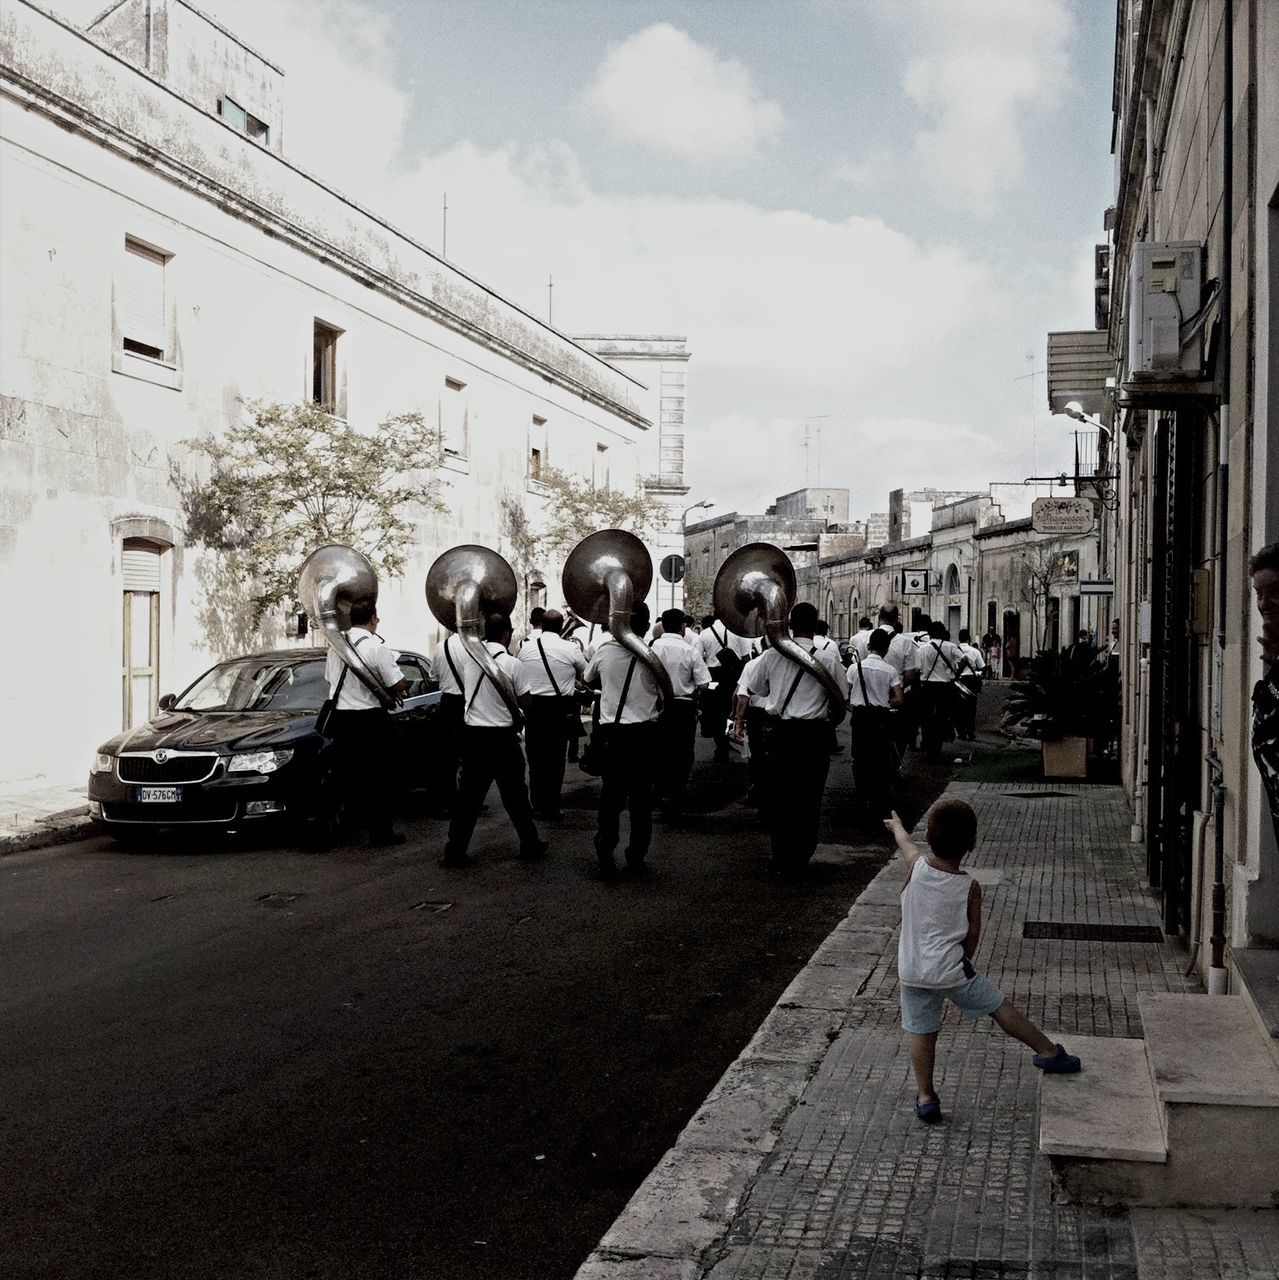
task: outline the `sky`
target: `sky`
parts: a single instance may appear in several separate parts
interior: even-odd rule
[[[549,318],[564,334],[655,333],[686,336],[690,352],[686,430],[687,501],[712,500],[715,513],[761,511],[780,494],[808,484],[850,488],[853,518],[884,510],[893,487],[965,489],[1071,469],[1074,422],[1048,414],[1044,372],[1047,332],[1092,327],[1092,254],[1113,196],[1109,137],[1115,0],[287,0],[196,0],[200,6],[285,69],[285,154],[434,249],[443,250],[443,202],[447,196],[447,258],[529,312]],[[44,0],[75,23],[94,17],[104,0]]]

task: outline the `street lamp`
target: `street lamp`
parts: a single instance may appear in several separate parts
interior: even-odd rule
[[[687,516],[690,511],[701,508],[710,508],[716,504],[710,500],[703,500],[693,504],[685,509],[682,515],[681,524],[682,529],[686,528]]]
[[[1075,420],[1086,423],[1095,427],[1106,434],[1108,441],[1113,441],[1113,430],[1098,419],[1085,413],[1081,403],[1073,401],[1065,404],[1064,409],[1065,414]]]

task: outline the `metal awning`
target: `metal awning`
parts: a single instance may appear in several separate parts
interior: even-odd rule
[[[1108,334],[1105,330],[1057,331],[1047,335],[1047,387],[1050,412],[1061,413],[1068,402],[1078,402],[1086,414],[1099,417],[1107,407],[1107,383],[1114,373],[1114,363],[1108,348]]]

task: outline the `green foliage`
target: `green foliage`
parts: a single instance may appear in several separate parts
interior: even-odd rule
[[[696,574],[687,574],[684,580],[684,611],[699,620],[713,612],[712,597],[714,583],[712,579]]]
[[[514,559],[525,572],[542,560],[561,558],[584,537],[599,530],[613,528],[628,529],[647,541],[656,531],[663,508],[640,486],[629,492],[611,488],[596,488],[588,480],[554,468],[545,468],[538,480],[545,495],[543,513],[535,522],[530,519],[522,496],[506,495],[502,500],[503,530],[510,542]]]
[[[188,541],[225,554],[251,599],[255,626],[270,608],[295,597],[298,571],[307,554],[316,547],[334,541],[355,547],[369,557],[381,579],[396,577],[403,570],[416,531],[410,514],[443,510],[436,470],[440,456],[440,433],[415,413],[391,416],[368,435],[312,404],[290,405],[254,401],[246,405],[247,412],[218,435],[183,442],[211,463],[206,480],[172,467],[172,477],[181,497]]]
[[[1031,736],[1053,739],[1069,736],[1097,737],[1104,733],[1113,696],[1106,674],[1094,668],[1080,669],[1061,655],[1045,650],[1032,659],[1030,680],[1011,683],[1004,716],[1005,725],[1025,724]]]

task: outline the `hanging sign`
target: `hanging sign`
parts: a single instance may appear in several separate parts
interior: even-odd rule
[[[1035,500],[1032,505],[1032,527],[1035,532],[1050,535],[1073,536],[1089,534],[1093,529],[1095,517],[1093,500],[1085,498],[1061,498],[1043,497]]]

